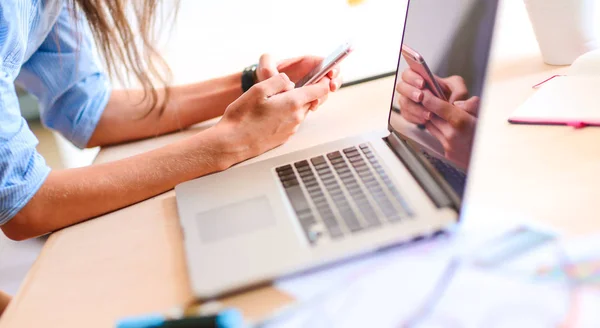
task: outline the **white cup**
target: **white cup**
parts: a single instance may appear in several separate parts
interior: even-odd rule
[[[598,48],[598,43],[594,29],[594,7],[596,0],[524,0],[544,61],[551,65],[569,65],[582,54]]]

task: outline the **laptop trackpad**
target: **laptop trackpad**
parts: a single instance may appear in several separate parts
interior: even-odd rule
[[[275,224],[276,220],[273,214],[267,196],[259,197],[226,205],[221,207],[197,214],[197,224],[199,231],[201,241],[205,243],[217,241],[230,237],[254,231],[268,227]]]

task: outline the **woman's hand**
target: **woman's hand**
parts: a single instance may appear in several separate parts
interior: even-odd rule
[[[433,95],[433,93],[425,88],[425,83],[422,77],[411,69],[407,69],[402,74],[402,78],[397,87],[399,103],[402,115],[407,121],[417,124],[424,124],[429,132],[439,140],[445,151],[445,156],[466,169],[470,155],[479,105],[479,97],[469,97],[467,89],[463,79],[457,75],[446,78],[436,78],[447,98],[448,102],[442,100]]]
[[[402,73],[400,82],[397,84],[396,89],[399,94],[398,99],[402,116],[409,122],[417,124],[424,124],[431,118],[432,113],[419,105],[423,99],[423,90],[427,88],[424,80],[419,74],[408,68]],[[449,103],[453,104],[454,102],[468,99],[469,95],[468,91],[463,79],[459,76],[452,76],[447,78],[443,78],[435,77],[443,92],[444,92]],[[473,115],[477,116],[476,110]]]
[[[439,140],[445,151],[445,156],[449,159],[455,162],[465,169],[468,167],[477,119],[472,113],[477,112],[479,105],[479,97],[472,97],[465,101],[457,101],[451,104],[440,99],[434,96],[429,90],[425,90],[422,102],[422,106],[434,114],[425,124],[426,129],[435,137]]]
[[[220,135],[225,138],[233,151],[239,153],[239,161],[253,157],[282,144],[296,131],[315,101],[326,96],[330,90],[330,80],[327,76],[318,83],[296,89],[294,84],[286,74],[281,73],[256,84],[234,102],[228,106],[221,120],[214,128],[218,130]]]
[[[314,56],[304,56],[285,60],[277,64],[272,60],[270,55],[265,54],[260,57],[257,72],[257,78],[259,83],[279,73],[284,73],[295,83],[301,79],[323,61],[323,58]],[[339,68],[335,67],[325,76],[330,80],[329,87],[331,92],[337,91],[341,85],[342,81]],[[314,110],[320,105],[324,103],[327,99],[328,93],[313,103],[310,110]]]

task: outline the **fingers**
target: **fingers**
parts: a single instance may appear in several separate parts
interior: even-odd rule
[[[425,82],[423,78],[420,75],[409,68],[405,70],[402,74],[402,81],[403,81],[414,87],[419,89],[423,89],[425,86]]]
[[[277,64],[277,68],[280,72],[281,71],[285,69],[302,61],[305,61],[307,57],[311,59],[309,60],[316,61],[318,57],[303,56],[299,56],[299,57],[292,58],[281,61]]]
[[[464,110],[468,113],[476,117],[478,117],[478,113],[480,104],[480,98],[478,97],[472,97],[465,101],[455,101],[453,104],[458,107]]]
[[[426,123],[425,124],[426,130],[438,140],[442,145],[445,151],[450,148],[450,146],[446,138],[439,128],[431,121],[430,121]]]
[[[311,56],[303,56],[283,61],[277,65],[277,69],[281,72],[285,72],[289,76],[291,80],[297,82],[307,74],[315,67],[321,63],[323,59],[319,57]]]
[[[411,123],[420,125],[424,124],[429,121],[428,120],[423,118],[424,117],[416,116],[409,112],[401,111],[401,116],[407,121]]]
[[[320,105],[326,102],[328,98],[328,94],[312,102],[311,103],[309,109],[309,110],[314,111],[316,111]]]
[[[278,74],[279,72],[275,63],[269,54],[263,54],[260,58],[256,74],[257,74],[258,81],[264,81]]]
[[[253,86],[248,92],[257,96],[261,98],[268,98],[286,91],[293,90],[295,86],[294,85],[285,73],[280,73],[272,77]]]
[[[463,112],[459,119],[456,120],[454,124],[446,121],[438,117],[431,117],[430,123],[438,129],[443,137],[444,140],[438,138],[442,143],[446,151],[449,152],[459,149],[466,143],[471,141],[473,136],[475,123],[475,118]]]
[[[462,77],[455,75],[441,80],[445,83],[450,92],[449,97],[449,102],[452,103],[459,100],[464,100],[468,98],[469,93],[464,80]]]
[[[432,117],[431,113],[423,107],[420,103],[416,102],[400,93],[398,95],[398,101],[400,108],[401,115],[408,121],[415,124],[423,124]]]
[[[420,103],[423,99],[424,93],[419,89],[407,83],[401,82],[397,85],[396,89],[400,94],[416,103]]]
[[[277,98],[281,99],[285,99],[293,103],[293,107],[297,108],[302,107],[318,99],[323,97],[328,94],[329,90],[329,86],[330,80],[326,77],[317,83],[299,88],[294,89],[283,94],[278,95]]]
[[[424,108],[429,111],[437,115],[441,118],[449,122],[452,122],[456,115],[456,111],[459,109],[451,104],[434,96],[429,90],[423,90],[423,99],[421,103]]]
[[[342,81],[340,74],[340,70],[338,67],[334,67],[327,75],[331,81],[330,84],[330,91],[333,92],[337,91],[341,87]]]

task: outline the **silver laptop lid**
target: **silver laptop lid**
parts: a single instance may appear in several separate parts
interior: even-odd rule
[[[418,154],[419,158],[446,188],[458,209],[464,192],[476,125],[481,112],[480,107],[496,15],[498,0],[409,0],[394,94],[388,123],[389,129]],[[434,81],[429,78],[428,71],[432,74]]]

